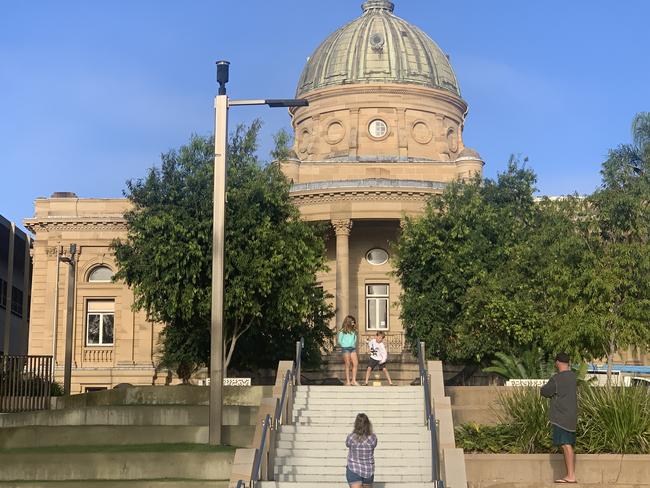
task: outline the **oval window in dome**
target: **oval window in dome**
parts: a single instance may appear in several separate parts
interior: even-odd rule
[[[369,125],[369,132],[372,137],[376,139],[380,139],[385,137],[388,133],[388,129],[387,125],[383,120],[379,119],[374,119],[376,120],[371,121]]]
[[[113,277],[113,272],[108,266],[101,265],[92,269],[88,276],[88,282],[111,282]]]
[[[366,255],[366,259],[370,264],[375,265],[382,265],[386,263],[389,259],[389,254],[383,249],[379,248],[375,248],[368,251]]]

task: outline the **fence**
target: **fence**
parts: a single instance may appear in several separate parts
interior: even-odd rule
[[[0,360],[0,413],[7,413],[49,409],[52,380],[52,356],[17,356],[1,355]]]

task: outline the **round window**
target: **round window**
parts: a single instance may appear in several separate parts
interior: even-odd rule
[[[369,125],[369,131],[370,135],[374,138],[380,139],[386,136],[388,132],[388,128],[386,123],[380,119],[376,119],[371,121]]]
[[[366,258],[369,263],[373,265],[383,265],[388,261],[389,257],[388,253],[384,250],[379,248],[375,248],[367,252]]]

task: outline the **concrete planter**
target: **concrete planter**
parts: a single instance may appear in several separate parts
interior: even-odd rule
[[[511,455],[506,454],[465,454],[468,488],[534,488],[552,486],[554,480],[565,475],[563,456],[556,454]],[[641,488],[650,487],[650,455],[626,455],[605,454],[601,455],[577,455],[577,478],[581,486],[596,488],[614,487],[621,488]]]
[[[234,452],[219,453],[181,452],[148,453],[144,452],[114,453],[47,453],[21,453],[0,455],[0,481],[8,481],[19,480],[23,481],[92,480],[146,480],[184,478],[199,480],[229,480]]]

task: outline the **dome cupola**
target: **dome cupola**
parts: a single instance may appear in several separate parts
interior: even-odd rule
[[[321,88],[339,85],[379,83],[393,83],[417,85],[446,90],[458,96],[460,92],[457,80],[447,57],[432,39],[417,27],[394,15],[394,3],[386,0],[369,0],[362,4],[363,15],[334,32],[316,49],[305,65],[297,87],[297,96],[302,97],[307,93]]]

